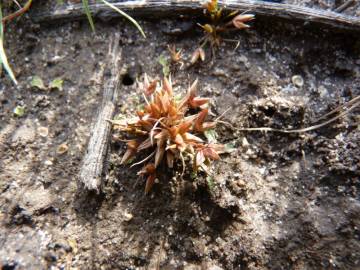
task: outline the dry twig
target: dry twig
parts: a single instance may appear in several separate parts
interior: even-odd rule
[[[258,1],[242,0],[230,0],[224,1],[219,0],[219,5],[224,6],[228,9],[245,11],[249,10],[257,16],[261,16],[273,18],[280,18],[292,21],[298,21],[306,23],[315,23],[324,26],[330,26],[334,28],[355,30],[360,31],[360,18],[339,13],[333,11],[316,9],[294,5]],[[176,1],[166,0],[155,0],[151,1],[127,1],[115,2],[111,4],[131,15],[148,17],[157,14],[157,16],[169,16],[173,17],[177,13],[190,13],[202,11],[203,7],[199,5],[199,1],[191,0],[180,0]],[[78,19],[80,17],[84,16],[81,4],[70,6],[63,6],[54,10],[41,12],[33,15],[33,19],[38,22]],[[94,16],[107,20],[120,15],[110,9],[104,4],[97,3],[95,4],[90,4],[89,7]]]
[[[119,34],[116,34],[110,43],[108,57],[107,55],[108,64],[111,74],[110,78],[106,80],[104,86],[103,99],[94,125],[92,128],[92,134],[88,144],[87,151],[83,160],[83,164],[80,171],[80,180],[88,190],[95,190],[97,193],[100,190],[105,157],[107,156],[107,153],[110,136],[111,124],[106,121],[106,119],[111,119],[113,116],[118,96],[118,91],[120,79],[119,68],[121,57],[121,53],[119,47]]]

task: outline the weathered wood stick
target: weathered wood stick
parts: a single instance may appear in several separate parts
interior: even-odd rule
[[[357,2],[354,0],[348,0],[338,7],[334,9],[334,11],[340,13],[344,11],[354,5]]]
[[[346,15],[327,10],[321,10],[293,5],[277,3],[249,0],[219,0],[219,4],[229,9],[249,10],[249,12],[254,13],[259,16],[280,18],[311,23],[316,23],[320,25],[343,29],[360,30],[360,17]],[[147,17],[162,16],[174,16],[174,14],[194,12],[204,9],[198,1],[190,0],[149,0],[145,1],[135,0],[134,1],[116,2],[111,3],[130,15]],[[41,12],[32,15],[33,21],[40,22],[58,20],[65,20],[78,19],[85,16],[83,12],[83,8],[81,4],[59,7],[52,11],[45,12]],[[121,16],[103,4],[97,3],[95,4],[90,4],[90,9],[94,16],[105,19],[118,16]]]
[[[110,137],[111,125],[105,120],[112,119],[118,97],[118,92],[120,77],[119,67],[121,59],[121,52],[119,48],[119,34],[115,34],[110,43],[109,48],[109,52],[107,58],[107,67],[110,72],[110,77],[105,79],[102,102],[98,112],[96,115],[96,120],[92,128],[92,134],[89,141],[87,149],[79,175],[80,180],[88,190],[95,190],[98,194],[101,188],[101,187],[104,162],[107,155],[109,141]]]

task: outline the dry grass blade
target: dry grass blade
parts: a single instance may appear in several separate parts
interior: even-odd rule
[[[349,106],[353,104],[359,100],[360,100],[360,96],[356,97],[352,99],[344,104],[339,106],[333,110],[326,114],[316,119],[315,122],[317,122],[328,117],[333,114],[340,111]]]
[[[0,65],[2,65],[8,74],[15,85],[17,85],[17,81],[13,72],[8,62],[4,47],[4,28],[2,12],[2,7],[0,2]]]
[[[243,131],[269,131],[283,133],[302,133],[314,130],[325,126],[329,124],[346,115],[352,111],[357,107],[360,105],[360,101],[358,101],[360,99],[360,95],[347,103],[343,105],[340,106],[334,110],[319,118],[317,119],[322,119],[326,116],[328,116],[334,113],[342,110],[345,106],[349,106],[350,104],[354,104],[353,105],[346,109],[338,115],[326,121],[319,124],[313,125],[312,126],[300,129],[277,129],[268,127],[252,128],[236,128],[236,130]]]
[[[130,16],[126,13],[121,10],[112,4],[108,2],[105,0],[101,0],[104,4],[108,6],[123,16],[135,25],[135,26],[140,32],[145,39],[146,37],[146,36],[143,30],[136,20],[135,20]]]

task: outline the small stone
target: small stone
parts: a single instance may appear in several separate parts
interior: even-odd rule
[[[235,179],[239,179],[240,177],[240,173],[234,173],[234,175],[233,175]]]
[[[64,144],[59,145],[57,149],[57,153],[61,155],[67,152],[68,151],[68,147],[66,143],[62,143]]]
[[[12,137],[12,142],[20,141],[24,143],[29,143],[35,140],[36,129],[35,128],[34,123],[30,120],[25,120],[24,124],[17,129],[15,131],[13,136]]]
[[[241,188],[245,187],[246,185],[245,181],[241,179],[237,181],[236,180],[236,185]]]
[[[42,137],[47,137],[49,132],[48,128],[46,127],[39,127],[38,130],[38,134]]]
[[[292,82],[295,86],[300,88],[304,85],[304,81],[302,77],[299,75],[294,75],[292,78]]]
[[[227,76],[227,74],[225,70],[220,68],[215,68],[215,69],[212,73],[212,75],[219,77],[223,77],[226,78]]]
[[[124,215],[124,219],[125,221],[129,221],[133,219],[133,215],[131,213],[125,212]]]
[[[324,86],[322,86],[322,85],[318,87],[318,91],[321,98],[322,96],[322,98],[329,95],[328,91],[327,90]]]
[[[14,213],[10,222],[18,225],[27,224],[32,224],[33,220],[32,219],[32,213],[26,209],[19,206],[16,206],[13,211]]]
[[[66,240],[61,240],[57,241],[54,245],[54,248],[57,249],[62,249],[67,252],[71,252],[72,251],[72,247],[70,246]]]
[[[187,263],[187,264],[183,266],[183,270],[198,270],[202,269],[201,266],[189,263]],[[186,255],[187,254],[184,254],[184,258]]]
[[[243,55],[239,57],[239,61],[243,63],[244,64],[246,68],[250,68],[251,66],[251,65],[247,57]]]
[[[44,259],[49,262],[56,262],[57,260],[57,256],[52,252],[46,252],[44,255]]]
[[[53,165],[53,162],[51,160],[47,160],[43,163],[47,166],[49,166]]]
[[[53,198],[50,192],[42,186],[38,187],[40,188],[33,188],[26,190],[28,191],[23,192],[22,197],[19,203],[25,208],[26,207],[29,212],[34,213],[50,208],[53,201]]]
[[[209,270],[222,270],[224,269],[216,265],[212,265],[207,268]]]
[[[245,138],[247,137],[243,137],[242,142],[242,146],[244,147],[248,147],[250,145],[247,139]]]

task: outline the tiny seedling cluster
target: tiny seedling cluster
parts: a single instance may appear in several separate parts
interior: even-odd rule
[[[199,47],[195,50],[192,57],[191,62],[193,64],[199,60],[204,61],[205,57],[205,53],[203,49],[209,43],[212,53],[214,57],[216,48],[220,46],[221,41],[227,41],[239,43],[239,40],[227,39],[223,38],[221,34],[229,31],[246,29],[250,27],[247,23],[255,18],[255,15],[251,14],[240,13],[238,10],[233,11],[225,15],[223,8],[219,7],[217,0],[212,0],[204,3],[205,14],[210,21],[204,25],[198,24],[203,30],[205,34],[199,43]]]

